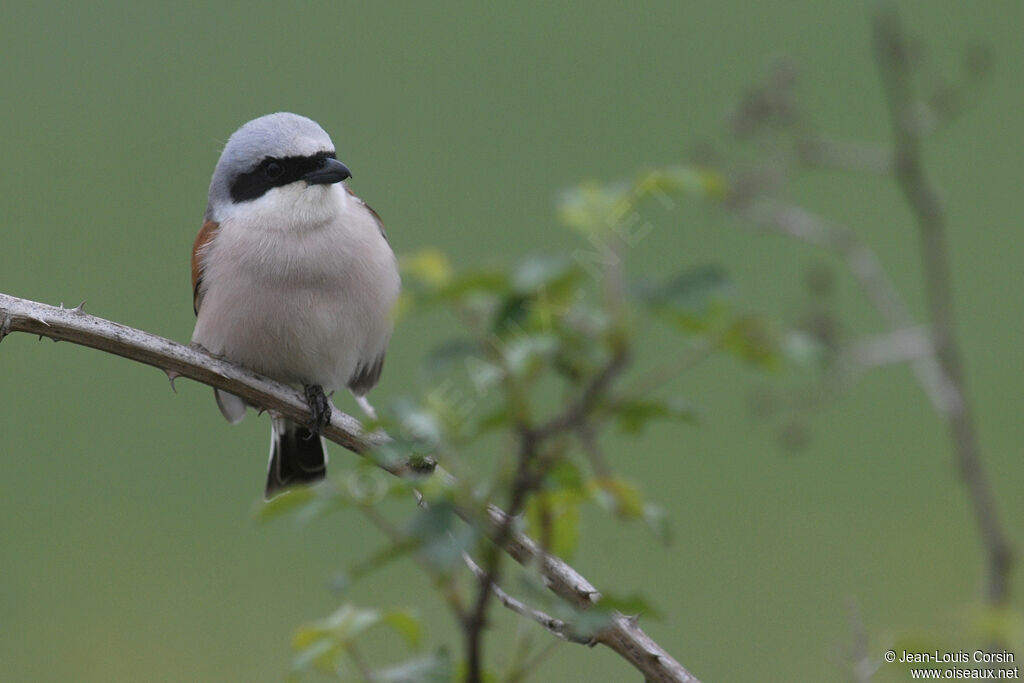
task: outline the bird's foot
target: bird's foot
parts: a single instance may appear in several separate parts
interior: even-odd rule
[[[321,428],[329,424],[332,411],[332,407],[321,385],[304,385],[305,397],[311,412],[312,418],[309,428],[312,434],[320,434]]]

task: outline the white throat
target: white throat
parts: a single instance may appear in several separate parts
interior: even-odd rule
[[[221,225],[233,221],[243,221],[252,230],[275,232],[293,232],[308,229],[316,229],[331,221],[344,211],[346,202],[350,199],[342,184],[308,185],[301,180],[285,186],[272,188],[255,200],[228,204],[214,207],[212,219]]]

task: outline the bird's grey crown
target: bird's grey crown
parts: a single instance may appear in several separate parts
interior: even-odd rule
[[[212,177],[209,190],[209,201],[206,214],[210,219],[214,206],[231,202],[230,189],[232,180],[238,175],[252,170],[266,157],[278,158],[311,156],[321,152],[333,152],[335,148],[328,134],[313,120],[293,113],[279,112],[254,119],[246,123],[231,135],[221,154]]]

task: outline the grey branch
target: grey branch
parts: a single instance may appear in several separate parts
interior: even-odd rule
[[[857,683],[871,683],[873,676],[880,666],[869,656],[869,648],[868,637],[859,606],[856,600],[852,597],[847,600],[850,627],[852,634],[852,643],[849,654],[853,670],[853,680]]]
[[[1010,541],[1000,519],[996,502],[984,466],[974,424],[971,403],[967,400],[965,371],[957,336],[947,232],[947,215],[937,189],[925,170],[922,146],[923,130],[915,113],[920,101],[915,90],[910,42],[895,8],[878,12],[873,23],[873,40],[876,62],[889,115],[893,139],[895,180],[916,221],[922,255],[926,297],[938,364],[960,398],[959,404],[945,414],[952,438],[955,460],[969,494],[980,536],[985,547],[987,565],[986,598],[992,605],[1003,605],[1008,601],[1013,557]]]
[[[922,326],[895,330],[870,336],[852,343],[844,354],[857,371],[864,371],[895,364],[899,364],[933,356],[935,352],[930,330]]]
[[[870,302],[892,331],[914,328],[915,324],[909,309],[901,294],[892,282],[875,253],[847,226],[814,213],[801,207],[766,198],[757,200],[737,209],[739,216],[762,228],[832,251],[842,259]],[[916,378],[937,412],[946,417],[959,410],[963,401],[959,387],[948,378],[933,353],[909,359]]]
[[[798,140],[796,145],[798,157],[806,164],[820,168],[847,171],[856,171],[877,175],[886,175],[892,172],[892,151],[883,145],[835,138],[818,134],[813,134]]]
[[[85,313],[81,308],[65,309],[0,293],[0,340],[11,332],[22,332],[89,347],[161,369],[172,378],[184,377],[230,392],[253,404],[300,423],[310,421],[308,406],[302,396],[291,388],[211,355],[203,350],[183,345],[159,336]],[[490,505],[484,521],[476,510],[461,505],[457,513],[468,522],[482,527],[493,541],[502,528],[509,529],[501,549],[521,565],[537,569],[552,592],[577,607],[591,607],[601,595],[585,578],[563,560],[541,550],[535,541],[517,530],[500,508]],[[648,636],[632,618],[616,613],[610,626],[593,639],[611,648],[651,681],[693,683],[699,681]],[[366,433],[357,419],[334,408],[329,424],[322,431],[324,437],[357,454],[364,455],[391,439],[382,432]],[[402,476],[435,470],[435,464],[431,459],[375,463],[392,474]]]
[[[551,616],[544,612],[532,607],[513,597],[503,590],[496,582],[492,582],[490,586],[491,590],[497,599],[508,609],[526,618],[533,620],[560,639],[572,642],[587,643],[590,639],[580,639],[574,636],[571,629],[571,625],[564,621]],[[468,553],[463,553],[463,560],[472,573],[480,580],[484,580],[487,574],[472,558]]]
[[[698,679],[689,672],[666,652],[638,626],[635,620],[616,612],[612,626],[595,635],[594,641],[607,646],[632,663],[634,667],[644,673],[646,680],[666,683],[675,681],[697,683]],[[588,609],[601,598],[600,592],[572,567],[557,557],[542,551],[538,543],[526,535],[516,530],[514,526],[503,549],[516,561],[523,566],[534,567],[540,572],[548,589],[566,601],[580,609]],[[492,536],[508,524],[506,513],[491,504],[488,508],[491,526],[488,533]]]

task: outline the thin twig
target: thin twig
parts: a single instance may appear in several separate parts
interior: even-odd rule
[[[847,602],[849,621],[852,638],[849,655],[852,666],[854,680],[858,683],[870,683],[878,666],[871,658],[869,654],[869,648],[868,637],[859,606],[856,600],[851,597]]]
[[[372,670],[367,663],[361,652],[355,643],[350,641],[344,647],[364,683],[373,683],[375,677]]]
[[[566,431],[577,429],[586,423],[588,417],[614,379],[627,366],[628,352],[624,346],[618,344],[603,367],[586,382],[577,399],[569,404],[562,412],[535,429],[521,423],[516,427],[519,444],[516,467],[510,491],[506,521],[499,527],[496,537],[484,560],[485,569],[480,577],[475,605],[463,621],[467,653],[467,683],[479,683],[481,676],[483,634],[487,606],[500,575],[502,555],[493,549],[505,545],[511,532],[514,516],[521,512],[532,492],[537,489],[550,462],[540,457],[545,441]],[[617,289],[610,288],[608,296],[616,296]]]
[[[831,251],[843,259],[847,267],[879,315],[891,330],[910,328],[916,324],[902,295],[892,282],[874,251],[864,244],[852,229],[801,207],[787,204],[771,199],[761,199],[737,208],[738,215],[763,228]],[[930,355],[911,360],[911,367],[920,385],[936,410],[945,417],[958,408],[962,402],[959,387],[949,379],[934,356]]]
[[[517,683],[523,680],[534,670],[548,657],[553,653],[555,649],[560,643],[556,640],[552,640],[527,660],[521,664],[508,675],[506,679],[506,683]]]
[[[717,335],[709,339],[699,339],[692,342],[673,357],[629,381],[626,387],[620,392],[620,396],[633,397],[646,397],[684,372],[690,370],[703,361],[711,357],[715,351],[719,349],[723,335]]]
[[[615,612],[611,624],[596,635],[593,642],[604,644],[629,661],[651,681],[663,682],[682,681],[688,683],[695,683],[699,680],[677,662],[640,628],[636,620]],[[572,567],[557,557],[542,551],[538,543],[526,535],[513,528],[503,549],[522,566],[535,568],[544,579],[546,587],[571,605],[583,610],[588,609],[600,600],[601,593]],[[486,510],[491,521],[489,535],[493,539],[497,529],[502,527],[508,519],[504,512],[491,504]]]
[[[533,437],[539,441],[572,429],[582,423],[604,394],[606,389],[614,379],[625,367],[628,361],[628,352],[622,347],[615,349],[605,365],[587,383],[576,400],[571,403],[560,413],[547,422],[532,430]]]
[[[64,309],[0,293],[0,339],[12,332],[23,332],[78,344],[159,368],[172,377],[181,376],[230,392],[254,404],[300,423],[311,420],[308,407],[300,394],[292,389],[210,355],[204,351],[186,346],[149,333],[88,314],[80,309]],[[498,539],[498,530],[504,527],[510,530],[501,549],[520,564],[539,571],[548,589],[571,604],[583,609],[592,606],[601,595],[579,572],[556,556],[542,552],[535,541],[513,527],[510,517],[494,505],[487,506],[483,520],[477,508],[459,504],[454,510],[462,519],[481,529],[493,540]],[[638,626],[636,622],[616,613],[610,626],[597,635],[595,640],[613,649],[649,680],[677,683],[698,681]],[[356,419],[335,409],[332,413],[330,424],[323,428],[323,436],[355,453],[364,455],[391,440],[384,432],[365,433]],[[432,471],[451,481],[451,476],[428,459],[393,462],[375,461],[376,465],[398,477]]]
[[[607,460],[598,442],[594,426],[588,422],[584,422],[577,428],[576,432],[584,453],[588,460],[594,472],[598,477],[605,478],[609,478],[613,476],[612,469]]]
[[[520,444],[515,475],[512,483],[508,506],[508,512],[493,538],[493,545],[486,547],[485,568],[478,577],[477,596],[472,606],[463,619],[463,628],[466,640],[467,664],[466,683],[480,683],[482,679],[483,641],[488,603],[499,580],[503,555],[497,550],[504,547],[511,535],[515,518],[523,509],[530,493],[536,486],[537,478],[533,470],[538,453],[538,440],[530,430],[520,425],[518,431]]]
[[[860,172],[875,175],[886,175],[892,172],[892,152],[886,146],[873,143],[841,139],[819,134],[812,134],[799,138],[796,142],[796,152],[800,161],[811,166],[825,169]]]
[[[590,642],[590,637],[583,638],[574,634],[570,624],[562,620],[553,617],[540,610],[532,607],[513,597],[506,592],[496,583],[492,582],[491,589],[497,599],[508,609],[539,624],[558,638],[565,641],[585,644]],[[486,576],[485,572],[472,558],[468,553],[463,553],[463,560],[478,580],[483,580]]]
[[[1000,519],[997,506],[982,459],[973,420],[972,407],[967,395],[964,365],[958,342],[947,236],[947,216],[936,187],[928,176],[924,166],[921,140],[922,129],[915,117],[916,101],[908,40],[897,12],[891,8],[876,14],[873,24],[873,41],[877,66],[890,118],[893,138],[896,181],[916,220],[921,247],[927,303],[938,363],[960,398],[959,404],[946,415],[952,438],[957,466],[967,488],[982,541],[986,551],[987,574],[985,596],[992,605],[1003,605],[1008,601],[1013,558],[1011,544]]]
[[[847,363],[853,366],[858,373],[885,366],[911,362],[934,355],[935,351],[932,337],[928,328],[921,326],[894,330],[869,336],[851,343],[842,351],[842,355]]]
[[[464,611],[461,596],[455,585],[455,575],[437,571],[432,565],[417,554],[413,553],[414,560],[428,577],[448,605],[456,619],[460,619]],[[373,506],[363,505],[358,507],[370,523],[389,539],[395,548],[403,548],[407,546],[411,549],[417,548],[415,541],[412,543],[382,515]]]

